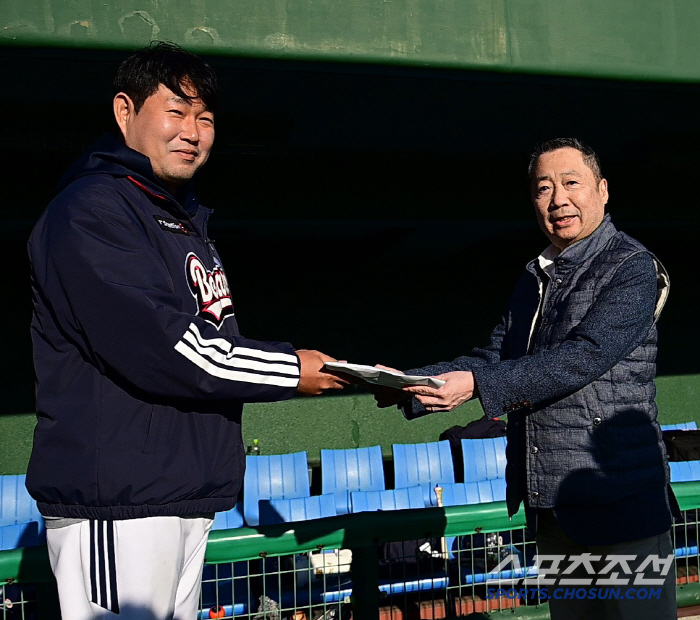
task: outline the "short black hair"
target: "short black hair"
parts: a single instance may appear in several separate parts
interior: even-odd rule
[[[531,155],[528,168],[528,176],[532,180],[532,174],[537,160],[542,154],[564,148],[572,148],[581,152],[584,163],[592,170],[597,183],[603,178],[600,163],[599,157],[593,149],[576,138],[556,138],[543,143],[536,148]]]
[[[148,97],[154,94],[162,84],[184,100],[190,102],[196,98],[200,98],[208,110],[214,112],[218,104],[219,94],[218,79],[213,69],[199,57],[170,42],[154,41],[148,46],[135,52],[122,62],[115,77],[114,86],[116,92],[124,92],[131,98],[137,114]],[[186,94],[182,88],[195,91],[195,96]]]

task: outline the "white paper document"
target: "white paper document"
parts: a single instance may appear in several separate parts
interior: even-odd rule
[[[323,365],[329,369],[357,377],[362,379],[369,383],[400,389],[404,386],[415,385],[423,385],[438,388],[444,385],[445,381],[430,377],[406,375],[400,373],[379,368],[373,366],[353,364],[344,362],[327,362]]]

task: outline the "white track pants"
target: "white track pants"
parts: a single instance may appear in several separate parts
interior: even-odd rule
[[[88,520],[61,528],[47,530],[47,542],[51,565],[58,584],[62,620],[120,619],[125,620],[195,620],[198,607],[201,577],[207,538],[213,522],[210,518],[151,517],[139,519],[114,521]]]

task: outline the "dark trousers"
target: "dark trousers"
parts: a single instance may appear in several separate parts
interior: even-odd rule
[[[561,530],[551,510],[538,512],[537,541],[539,556],[567,556],[555,567],[556,561],[542,559],[539,565],[553,570],[545,578],[556,579],[556,583],[546,585],[552,620],[673,620],[677,619],[675,565],[672,561],[665,576],[663,566],[669,566],[668,562],[648,562],[647,557],[652,556],[664,559],[674,555],[670,532],[643,539],[611,545],[582,545],[573,541]],[[601,558],[581,563],[573,570],[572,556],[579,558],[583,554]],[[611,556],[629,556],[616,562],[610,568]],[[662,584],[649,584],[650,580],[663,580]],[[639,572],[646,561],[647,565]]]

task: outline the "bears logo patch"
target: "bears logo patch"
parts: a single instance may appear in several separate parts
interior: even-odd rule
[[[188,283],[192,294],[196,299],[198,307],[197,315],[212,324],[219,329],[226,318],[234,314],[227,278],[221,265],[216,265],[210,272],[196,254],[190,252],[186,258],[186,271]]]

